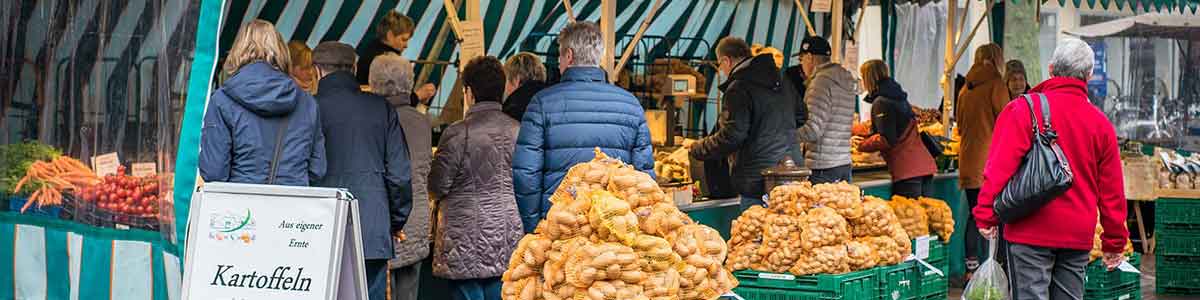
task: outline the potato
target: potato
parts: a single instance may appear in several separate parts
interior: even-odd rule
[[[871,268],[877,265],[878,261],[878,256],[875,250],[869,245],[865,243],[854,241],[850,241],[845,244],[847,255],[848,263],[851,270],[862,270]]]
[[[904,229],[910,237],[919,237],[928,235],[929,231],[928,216],[924,208],[915,200],[900,196],[893,196],[892,200],[888,203],[893,209]]]
[[[884,235],[890,234],[889,227],[893,224],[898,224],[899,221],[893,210],[886,201],[873,196],[865,196],[863,202],[863,216],[859,218],[847,220],[850,226],[852,236],[857,237]]]
[[[775,187],[769,192],[767,202],[768,206],[772,212],[796,216],[802,214],[819,201],[819,195],[810,183],[806,182],[791,183]]]
[[[769,213],[767,209],[761,206],[752,206],[746,210],[736,219],[732,222],[731,229],[731,238],[728,244],[733,247],[745,242],[760,243],[763,237],[764,224]]]
[[[846,219],[853,219],[863,217],[863,210],[861,196],[861,191],[858,186],[852,185],[844,182],[829,184],[818,184],[813,187],[820,197],[817,204],[832,208]]]
[[[847,223],[843,217],[831,208],[825,207],[819,207],[810,210],[801,220],[801,246],[805,249],[813,249],[818,247],[836,245],[849,238],[849,233]]]
[[[868,237],[859,237],[856,242],[869,246],[877,256],[877,265],[882,266],[887,266],[901,263],[907,257],[901,253],[901,247],[889,236],[872,236]],[[910,242],[905,241],[906,245]]]
[[[695,223],[688,216],[677,208],[674,204],[664,203],[660,203],[649,206],[644,206],[637,209],[635,213],[638,219],[638,224],[643,233],[661,237],[666,237],[671,235],[681,227]]]
[[[944,243],[948,243],[954,231],[955,222],[951,209],[946,202],[937,199],[922,197],[918,201],[929,217],[929,231],[936,233]]]

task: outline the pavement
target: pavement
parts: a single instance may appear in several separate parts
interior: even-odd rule
[[[1168,296],[1155,294],[1155,260],[1153,255],[1144,255],[1142,261],[1140,268],[1142,275],[1141,285],[1142,287],[1142,300],[1200,300],[1200,295],[1184,296]],[[962,293],[962,288],[951,287],[947,294],[949,299],[960,300]]]

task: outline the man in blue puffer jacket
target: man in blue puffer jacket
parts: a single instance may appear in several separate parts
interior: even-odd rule
[[[557,188],[568,169],[576,164],[589,161],[594,157],[593,149],[597,147],[610,156],[631,164],[639,170],[653,175],[653,155],[650,136],[643,110],[639,102],[632,94],[607,82],[605,71],[598,67],[603,51],[603,39],[598,26],[590,22],[575,22],[563,29],[558,36],[560,70],[562,74],[560,82],[536,94],[524,114],[513,158],[513,179],[519,212],[526,232],[532,232],[550,208],[549,197]]]

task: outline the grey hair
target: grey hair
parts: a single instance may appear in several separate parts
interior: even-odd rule
[[[390,53],[376,57],[372,62],[369,77],[369,82],[372,92],[381,96],[401,96],[411,93],[413,85],[413,66],[408,60],[393,53]]]
[[[568,49],[572,50],[574,61],[571,66],[598,66],[603,55],[604,47],[603,36],[598,25],[591,22],[582,21],[569,24],[562,29],[558,37],[560,52]]]
[[[1069,77],[1087,81],[1090,77],[1092,73],[1094,65],[1094,53],[1091,47],[1085,42],[1079,39],[1071,37],[1067,37],[1059,40],[1049,63],[1051,66],[1051,76],[1062,77]]]

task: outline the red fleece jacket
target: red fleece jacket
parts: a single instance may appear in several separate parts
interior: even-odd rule
[[[1041,247],[1086,250],[1092,249],[1098,211],[1104,231],[1101,237],[1103,252],[1122,252],[1128,238],[1128,231],[1125,224],[1126,209],[1120,153],[1114,128],[1104,114],[1088,101],[1086,82],[1076,79],[1055,76],[1030,90],[1040,124],[1041,106],[1035,93],[1045,93],[1050,105],[1052,126],[1058,134],[1058,141],[1074,173],[1074,181],[1071,188],[1032,214],[1013,223],[1005,225],[1004,238],[1011,242]],[[997,119],[990,150],[984,171],[984,182],[979,197],[979,202],[973,211],[980,229],[994,226],[999,222],[993,212],[993,201],[1019,167],[1023,156],[1030,149],[1032,126],[1029,106],[1023,97],[1018,97],[1008,104]]]

